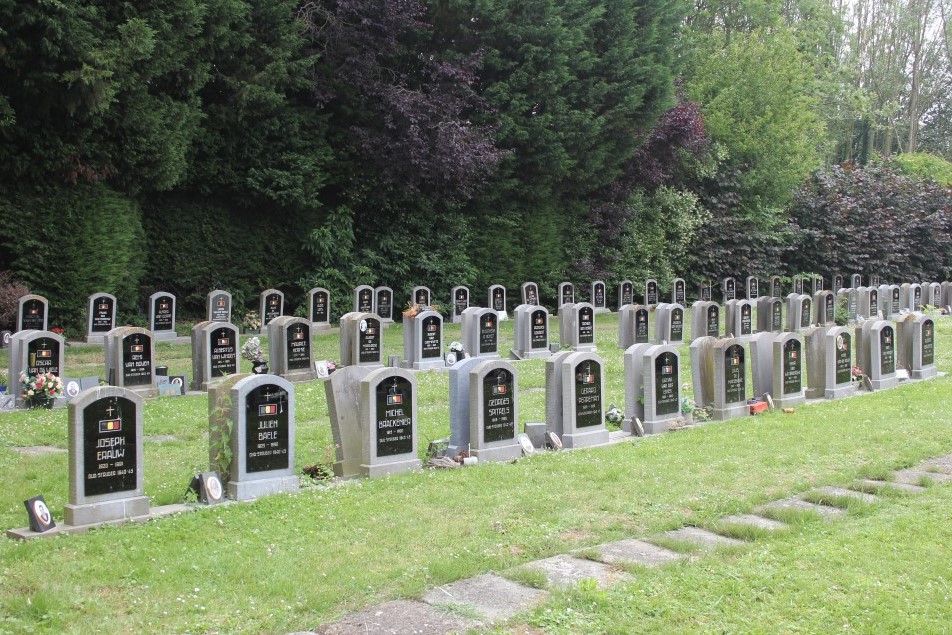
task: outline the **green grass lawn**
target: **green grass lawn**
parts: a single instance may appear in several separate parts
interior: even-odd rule
[[[691,524],[713,525],[719,517],[819,485],[846,484],[856,477],[876,476],[952,450],[952,423],[946,407],[952,379],[944,377],[856,398],[798,407],[794,414],[770,413],[592,450],[541,454],[515,462],[448,471],[431,471],[328,488],[308,485],[300,493],[211,508],[142,525],[103,528],[81,535],[22,542],[0,539],[0,632],[285,632],[312,628],[348,612],[389,599],[414,596],[435,585],[575,549]],[[708,555],[696,563],[637,572],[634,581],[603,592],[588,588],[554,597],[525,621],[546,632],[752,631],[757,632],[940,632],[952,621],[949,596],[952,486],[935,486],[919,497],[896,497],[832,523],[806,522],[779,536],[759,538],[749,550]],[[65,410],[0,414],[0,530],[27,524],[22,500],[42,493],[59,519],[68,496],[66,453],[23,456],[15,447],[68,445]],[[145,443],[145,490],[155,506],[181,501],[192,474],[207,468],[207,397],[156,398],[145,407],[145,435],[174,437]],[[297,384],[297,468],[322,460],[332,439],[322,384]],[[420,446],[449,435],[447,375],[433,371],[418,374]],[[597,317],[599,353],[605,358],[607,401],[623,406],[622,352],[616,346],[617,315]],[[519,362],[521,422],[544,419],[544,361]],[[74,345],[67,354],[67,375],[103,374],[99,349]],[[160,343],[156,354],[173,374],[191,372],[188,346]],[[952,371],[952,320],[938,319],[938,367]],[[315,337],[315,358],[339,358],[336,334]],[[384,355],[399,353],[403,344],[399,325],[385,333]],[[689,381],[687,346],[682,349],[682,381]],[[459,338],[459,326],[446,325],[446,341]],[[504,324],[502,342],[513,341],[510,321]]]

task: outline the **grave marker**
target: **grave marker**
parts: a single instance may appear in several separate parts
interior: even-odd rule
[[[208,293],[206,300],[206,321],[223,322],[231,322],[232,312],[232,296],[229,292],[218,289]]]
[[[377,316],[380,318],[382,325],[393,323],[393,289],[387,286],[380,286],[375,288],[375,304]]]
[[[515,311],[515,347],[520,358],[548,357],[550,353],[549,344],[549,312],[544,306],[537,306],[521,305]]]
[[[681,305],[683,307],[687,307],[686,296],[686,288],[685,281],[681,278],[676,278],[673,280],[672,297],[672,303]]]
[[[115,327],[116,297],[107,293],[96,293],[89,296],[88,311],[88,326],[85,340],[89,343],[102,343],[106,334]]]
[[[559,309],[560,311],[563,304],[573,304],[575,301],[575,296],[574,285],[569,282],[563,282],[559,284]]]
[[[469,385],[468,396],[469,414],[468,418],[471,453],[482,461],[505,461],[521,457],[522,449],[516,438],[518,430],[518,384],[516,367],[505,361],[483,361],[467,372]]]
[[[564,447],[571,449],[604,444],[608,442],[609,434],[604,421],[604,388],[603,365],[601,359],[592,352],[573,352],[561,359],[559,378],[561,385],[562,404],[561,415],[563,432],[561,439]]]
[[[259,301],[259,307],[262,327],[266,327],[272,320],[283,315],[284,311],[284,293],[276,289],[267,289],[260,294]]]
[[[404,367],[416,370],[446,367],[443,355],[443,323],[442,316],[437,312],[429,310],[420,312],[416,317],[404,319]]]
[[[239,337],[237,328],[230,323],[206,321],[195,325],[192,332],[193,377],[191,389],[197,391],[208,391],[210,386],[226,377],[239,374]]]
[[[736,283],[733,277],[727,277],[722,280],[722,291],[723,303],[725,304],[730,300],[736,299]]]
[[[506,288],[501,285],[491,285],[488,290],[489,307],[496,311],[501,321],[507,320],[508,316],[506,298]]]
[[[652,307],[659,303],[659,295],[657,281],[654,279],[648,279],[645,283],[645,306]]]
[[[165,340],[177,337],[175,330],[176,310],[176,299],[174,295],[164,292],[158,292],[151,295],[149,299],[149,328],[153,332],[155,339]]]
[[[703,301],[696,301],[692,307],[692,342],[697,339],[705,336],[718,337],[720,328],[720,307],[716,303]]]
[[[634,285],[632,281],[628,280],[623,280],[618,287],[618,295],[617,310],[620,311],[623,306],[635,303],[634,302]]]
[[[487,308],[470,307],[463,312],[462,319],[462,334],[464,350],[472,357],[493,358],[499,358],[499,349],[498,316],[493,309]]]
[[[470,293],[468,288],[464,286],[455,286],[451,291],[451,304],[452,308],[451,323],[460,323],[461,321],[463,312],[470,307]]]
[[[19,298],[18,303],[16,331],[27,330],[33,330],[46,331],[48,328],[48,302],[46,298],[40,295],[32,294],[28,294]]]
[[[64,364],[65,340],[57,334],[49,331],[35,330],[23,330],[13,335],[9,359],[8,388],[9,394],[13,394],[15,407],[23,407],[25,403],[20,386],[20,373],[25,373],[28,377],[50,373],[57,377],[63,378]]]
[[[533,305],[539,304],[539,296],[538,285],[534,282],[526,282],[521,285],[521,290],[522,304]]]
[[[412,291],[412,303],[421,307],[431,307],[431,292],[429,288],[425,286],[415,286]]]
[[[273,373],[291,382],[308,381],[314,379],[313,358],[310,321],[303,318],[287,316],[281,316],[271,321],[268,326],[269,348],[269,362]]]
[[[107,354],[113,358],[111,366],[114,370],[112,380],[114,386],[130,389],[144,397],[154,397],[158,393],[155,384],[155,352],[153,335],[150,330],[134,327],[121,327],[111,332],[112,340],[107,346]]]
[[[353,312],[364,313],[375,313],[376,311],[374,304],[375,297],[374,288],[368,285],[359,285],[353,290],[354,295]]]
[[[592,281],[590,288],[590,295],[591,303],[597,313],[611,312],[607,305],[606,292],[606,287],[604,282],[600,280]]]
[[[759,282],[757,276],[748,276],[746,280],[747,297],[746,298],[747,300],[752,301],[756,300],[759,296]]]
[[[810,330],[806,336],[807,379],[808,383],[807,396],[811,398],[821,398],[831,399],[845,397],[854,394],[856,389],[852,380],[852,336],[847,328],[836,326],[829,328],[820,327]]]
[[[912,348],[910,374],[913,379],[927,379],[937,376],[937,370],[935,366],[935,322],[929,315],[917,316],[912,326],[912,336],[910,344]]]
[[[781,279],[779,276],[772,276],[770,279],[770,296],[774,298],[783,298],[782,290],[782,286]]]
[[[316,287],[309,290],[308,295],[308,318],[313,329],[322,330],[331,328],[331,308],[330,293],[326,288]]]
[[[712,419],[723,420],[749,415],[749,410],[747,405],[746,384],[746,353],[743,346],[731,337],[716,341],[713,345],[713,400]]]
[[[371,478],[379,477],[420,469],[421,465],[417,455],[417,414],[416,379],[412,372],[397,368],[382,368],[373,371],[360,381],[359,425],[362,432],[362,463],[359,468],[363,474]]]

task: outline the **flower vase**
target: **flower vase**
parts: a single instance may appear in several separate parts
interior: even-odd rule
[[[269,368],[267,362],[263,361],[261,362],[257,362],[253,363],[252,370],[254,374],[266,374],[269,372]]]

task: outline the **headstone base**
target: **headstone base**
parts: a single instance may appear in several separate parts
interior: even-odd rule
[[[290,382],[295,383],[310,381],[315,380],[315,372],[309,368],[308,370],[292,371],[278,375]]]
[[[599,308],[595,308],[594,310],[596,314],[612,313],[612,309],[605,307],[601,307]]]
[[[521,359],[542,358],[551,356],[551,351],[547,348],[545,349],[540,349],[521,351],[516,351]]]
[[[574,352],[580,352],[593,353],[597,351],[597,347],[594,345],[577,345],[570,348]]]
[[[714,420],[727,420],[740,417],[749,416],[749,406],[745,403],[741,403],[739,404],[732,404],[723,408],[718,408],[715,406],[712,410],[711,418]]]
[[[870,380],[873,390],[881,390],[893,388],[898,385],[898,378],[894,376],[878,379],[872,379]]]
[[[245,481],[229,481],[227,488],[228,497],[235,500],[244,501],[255,499],[259,497],[289,491],[297,491],[300,486],[300,480],[298,476],[283,476],[273,478]]]
[[[522,457],[522,446],[514,439],[512,444],[489,448],[473,449],[471,455],[479,458],[480,462],[507,461]]]
[[[53,528],[45,532],[34,532],[29,527],[7,530],[6,535],[12,539],[29,540],[39,538],[47,538],[59,535],[84,533],[88,530],[106,525],[114,525],[129,522],[141,523],[167,516],[195,511],[198,507],[182,504],[172,504],[161,506],[151,507],[146,515],[119,519],[87,525],[74,525],[58,524]]]
[[[444,359],[440,358],[432,361],[420,361],[411,363],[404,359],[404,364],[406,368],[413,370],[444,369],[446,368],[446,363]]]
[[[823,395],[825,399],[832,399],[850,397],[856,394],[856,385],[850,385],[848,386],[844,386],[840,388],[826,389]]]
[[[806,400],[805,398],[805,394],[802,390],[800,393],[793,395],[774,397],[775,408],[788,408],[804,404]]]
[[[369,478],[376,478],[399,474],[410,471],[418,471],[422,469],[421,462],[419,459],[407,459],[409,460],[397,461],[372,465],[362,464],[360,467],[362,473]]]
[[[175,339],[178,337],[176,332],[173,330],[167,330],[165,331],[155,331],[154,336],[155,340],[166,340]]]
[[[650,420],[646,419],[642,423],[645,435],[661,434],[669,431],[672,422],[676,420],[678,416],[673,416],[668,418],[662,419]],[[631,427],[631,423],[629,423],[629,428]]]
[[[547,441],[546,437],[547,427],[544,422],[530,422],[525,424],[525,432],[532,444],[536,448],[544,448]]]
[[[917,380],[922,379],[929,379],[933,378],[937,376],[937,371],[936,367],[932,366],[921,369],[914,369],[910,371],[910,377]]]
[[[500,321],[505,321],[509,319],[508,313],[505,311],[497,311],[497,316]]]
[[[64,504],[64,519],[66,525],[87,525],[144,516],[149,514],[149,498],[144,496],[140,496],[88,504]]]
[[[605,429],[588,432],[582,432],[563,434],[562,439],[563,447],[567,449],[574,449],[604,445],[609,442],[609,431]]]
[[[105,335],[87,335],[84,339],[85,342],[91,344],[99,344],[101,345],[104,344]]]

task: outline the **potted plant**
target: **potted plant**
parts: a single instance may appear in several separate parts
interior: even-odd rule
[[[252,372],[256,374],[264,374],[268,373],[268,366],[258,337],[252,337],[244,343],[241,349],[241,354],[243,358],[252,362]]]
[[[22,389],[22,397],[30,408],[43,408],[52,409],[55,399],[63,394],[63,384],[61,379],[52,373],[39,373],[35,375],[29,375],[21,373],[20,378]]]

